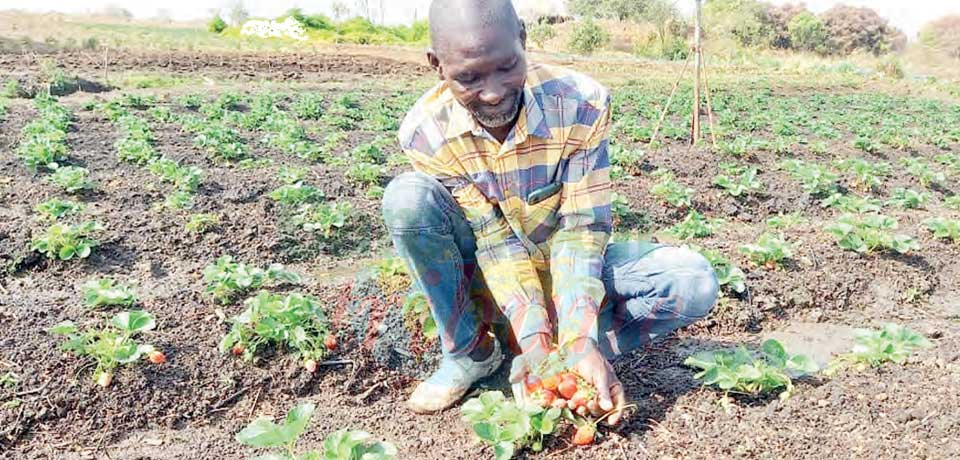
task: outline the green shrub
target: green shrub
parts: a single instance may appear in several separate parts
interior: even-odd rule
[[[581,54],[591,54],[598,49],[607,45],[610,40],[610,36],[604,29],[591,19],[587,18],[576,25],[570,38],[568,46],[572,51]]]
[[[545,23],[539,23],[528,29],[528,38],[539,48],[543,49],[545,44],[552,39],[556,37],[556,33],[552,25]]]
[[[223,32],[228,26],[226,22],[218,15],[211,19],[208,23],[207,27],[210,32],[219,34]]]
[[[822,53],[826,53],[827,49],[828,37],[826,28],[822,21],[810,12],[805,11],[794,16],[790,21],[787,26],[791,44],[794,49]]]

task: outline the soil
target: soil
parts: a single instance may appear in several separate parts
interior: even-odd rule
[[[476,443],[455,409],[420,417],[404,409],[405,395],[436,365],[436,344],[406,330],[400,310],[404,292],[382,293],[367,269],[371,257],[391,250],[379,218],[378,201],[345,180],[337,166],[308,162],[263,147],[256,133],[243,133],[256,158],[272,158],[273,166],[247,170],[210,161],[174,123],[154,123],[158,149],[167,156],[205,169],[194,211],[218,213],[222,225],[201,236],[184,231],[184,215],[153,209],[164,198],[165,188],[143,169],[118,162],[114,151],[117,128],[99,114],[80,108],[90,95],[72,95],[61,100],[75,111],[76,121],[68,137],[71,163],[88,167],[99,189],[79,197],[88,205],[84,215],[107,226],[91,258],[67,263],[48,261],[29,251],[30,238],[43,228],[31,210],[36,203],[59,194],[54,186],[29,173],[14,155],[0,156],[0,353],[0,375],[10,371],[20,379],[14,388],[0,388],[0,401],[20,400],[20,405],[0,407],[0,448],[8,459],[241,459],[255,454],[232,439],[234,434],[258,415],[280,416],[297,402],[313,401],[319,408],[300,448],[316,448],[327,434],[341,428],[363,429],[398,445],[401,459],[473,459],[493,457],[491,451]],[[735,255],[739,244],[757,238],[765,219],[779,212],[803,211],[809,222],[785,231],[799,249],[790,266],[776,271],[748,267],[745,260],[734,260],[748,271],[748,293],[724,298],[709,318],[617,361],[614,366],[636,408],[620,428],[600,430],[604,437],[592,447],[572,449],[565,434],[549,442],[544,454],[522,454],[520,458],[595,459],[837,458],[944,459],[960,457],[960,330],[956,284],[960,271],[960,246],[932,238],[921,223],[928,216],[950,214],[933,203],[926,211],[891,211],[905,233],[918,237],[923,249],[911,256],[862,256],[840,250],[820,228],[834,214],[799,192],[799,186],[776,167],[779,157],[760,151],[754,159],[767,190],[745,201],[719,196],[711,185],[717,160],[707,152],[673,144],[645,156],[646,169],[671,168],[679,181],[698,190],[697,210],[728,221],[722,232],[697,243]],[[790,399],[740,399],[729,414],[717,403],[718,392],[701,388],[681,361],[692,352],[757,340],[780,329],[803,338],[854,327],[876,327],[886,322],[899,322],[931,337],[936,347],[916,354],[906,364],[798,382],[798,393]],[[202,269],[224,253],[260,267],[277,261],[306,276],[303,285],[277,288],[314,294],[328,306],[341,342],[340,352],[314,376],[282,353],[249,364],[216,351],[226,326],[219,317],[240,313],[242,305],[219,306],[203,293]],[[168,355],[166,365],[122,367],[108,391],[91,384],[91,366],[57,348],[59,340],[45,330],[67,318],[88,325],[110,317],[116,310],[92,311],[82,305],[79,288],[87,279],[109,275],[138,283],[142,307],[156,316],[159,326],[145,337]],[[317,59],[237,54],[218,60],[196,52],[175,55],[123,53],[110,66],[182,73],[209,72],[283,80],[323,71],[361,75],[422,75],[423,68],[367,57],[345,56]],[[342,240],[322,242],[279,225],[281,209],[265,196],[278,185],[274,172],[281,164],[309,167],[311,182],[329,196],[351,202],[356,210]],[[644,173],[616,185],[653,229],[674,224],[685,212],[667,209],[648,193],[656,179]],[[0,127],[0,151],[12,151],[21,127],[35,114],[28,101],[16,100]],[[57,57],[84,77],[99,72],[97,57],[75,53]],[[342,151],[382,133],[351,131]],[[387,83],[364,93],[370,101],[393,95]],[[911,183],[907,177],[888,177],[882,193]],[[24,56],[0,55],[0,67],[22,65]],[[480,387],[504,388],[505,368]],[[334,100],[343,89],[316,87]]]

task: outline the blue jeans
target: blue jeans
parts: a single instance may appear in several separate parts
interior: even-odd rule
[[[420,172],[407,172],[395,177],[385,189],[382,207],[384,220],[397,250],[405,262],[419,290],[426,295],[439,331],[442,351],[445,356],[460,356],[471,351],[481,336],[488,331],[497,311],[476,261],[476,238],[461,209],[447,189],[434,178]],[[690,324],[706,316],[715,304],[719,287],[713,268],[703,256],[691,250],[636,241],[610,244],[606,248],[603,273],[606,296],[601,305],[598,321],[599,350],[611,361],[659,336]],[[550,299],[548,273],[541,273],[546,299]]]

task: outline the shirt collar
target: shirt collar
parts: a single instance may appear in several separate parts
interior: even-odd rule
[[[544,139],[552,139],[552,134],[546,121],[540,99],[530,86],[529,81],[524,87],[522,95],[523,99],[523,116],[519,117],[513,131],[514,143],[523,143],[529,135]],[[470,133],[478,137],[485,137],[489,136],[468,110],[459,103],[450,92],[450,98],[448,118],[444,134],[447,139],[452,139]]]

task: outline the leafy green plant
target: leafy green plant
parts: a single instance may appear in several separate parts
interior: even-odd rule
[[[780,213],[767,219],[766,224],[767,228],[772,230],[785,229],[801,225],[807,222],[807,219],[803,216],[801,212],[797,211],[795,212],[786,214]]]
[[[157,205],[157,209],[169,209],[173,210],[190,209],[194,206],[194,195],[192,192],[184,190],[175,190],[167,194],[162,204]]]
[[[220,225],[220,218],[215,214],[192,214],[185,225],[185,230],[191,233],[205,233],[219,225]]]
[[[183,166],[174,160],[163,157],[150,162],[147,168],[151,173],[159,177],[162,182],[172,183],[177,190],[193,193],[198,188],[203,176],[203,170],[198,167],[192,166]]]
[[[325,238],[331,238],[335,231],[345,226],[348,218],[352,212],[353,208],[349,202],[334,202],[332,203],[326,203],[310,204],[304,205],[294,219],[295,224],[301,226],[304,230],[318,232]]]
[[[204,96],[201,94],[187,94],[177,97],[175,100],[178,104],[185,108],[194,110],[199,108],[204,102]]]
[[[895,206],[906,209],[914,209],[923,207],[930,198],[932,196],[926,192],[918,192],[912,189],[898,188],[894,190],[893,194],[886,204]]]
[[[829,375],[849,366],[861,371],[869,367],[879,367],[887,362],[903,364],[910,355],[919,350],[933,347],[932,343],[922,335],[899,325],[890,323],[885,325],[879,330],[856,329],[854,339],[855,343],[852,352],[838,356],[827,367],[825,373]]]
[[[64,321],[51,328],[50,333],[66,336],[67,340],[60,347],[81,356],[92,358],[97,365],[93,376],[98,385],[106,388],[111,384],[114,371],[120,365],[133,363],[144,357],[155,363],[162,363],[165,359],[162,354],[149,344],[139,344],[133,339],[137,334],[154,329],[156,325],[155,319],[148,312],[133,310],[115,315],[107,326],[101,329],[92,329],[80,330],[72,321]]]
[[[543,437],[554,433],[562,414],[559,408],[546,409],[533,404],[522,406],[515,402],[506,398],[501,391],[488,391],[464,403],[461,409],[462,420],[472,426],[474,432],[480,440],[492,446],[494,450],[494,457],[498,460],[507,460],[523,449],[528,447],[535,452],[543,449]]]
[[[306,120],[319,120],[323,114],[323,98],[322,94],[316,93],[304,93],[293,102],[290,107],[292,111],[298,118]]]
[[[781,343],[773,339],[763,342],[758,356],[750,352],[741,345],[734,351],[723,350],[699,352],[687,358],[683,364],[702,370],[693,376],[705,385],[715,385],[726,393],[720,403],[726,405],[730,403],[728,397],[729,393],[742,394],[755,396],[783,389],[779,394],[779,399],[788,399],[794,392],[793,379],[819,371],[817,364],[806,355],[794,355],[788,354]]]
[[[757,167],[744,168],[740,167],[728,167],[724,169],[725,174],[718,175],[714,178],[713,183],[734,197],[739,197],[754,192],[762,190],[763,185],[757,178]]]
[[[103,230],[103,226],[94,222],[86,222],[78,225],[70,225],[55,223],[46,230],[44,234],[32,241],[31,250],[37,251],[52,259],[69,260],[76,258],[87,258],[91,253],[93,248],[100,244],[96,240],[89,238],[90,234]]]
[[[428,302],[426,297],[423,293],[416,291],[409,294],[405,299],[402,308],[402,313],[404,316],[404,322],[409,330],[421,330],[425,338],[432,339],[438,337],[438,328],[433,316]]]
[[[299,284],[302,280],[298,274],[285,270],[282,264],[272,264],[265,270],[247,264],[235,262],[232,256],[225,255],[218,258],[215,263],[206,267],[203,271],[204,280],[207,284],[204,292],[211,295],[219,302],[225,304],[231,303],[238,297],[250,291],[259,289],[269,282],[282,282],[294,284]]]
[[[822,166],[814,163],[805,163],[801,160],[794,159],[783,161],[781,168],[788,172],[794,179],[800,181],[804,192],[813,196],[821,196],[833,193],[836,188],[836,184],[837,176]]]
[[[844,212],[857,213],[880,212],[882,208],[882,202],[878,199],[855,196],[856,195],[847,195],[837,192],[820,201],[821,207],[838,209]]]
[[[366,432],[342,430],[333,433],[324,440],[323,451],[310,451],[298,454],[294,448],[298,439],[306,429],[315,410],[315,405],[311,403],[296,406],[290,410],[281,424],[276,423],[267,417],[259,417],[235,435],[236,440],[244,445],[259,448],[273,449],[276,451],[250,460],[389,460],[395,458],[397,450],[393,444],[386,442],[373,442],[370,434]]]
[[[385,168],[375,164],[363,162],[358,162],[351,165],[345,173],[345,177],[352,182],[365,186],[379,185],[382,176],[386,173]]]
[[[104,278],[89,281],[83,285],[83,293],[84,301],[88,307],[95,308],[107,306],[122,306],[131,307],[137,302],[137,295],[130,286],[118,283],[114,280],[109,278]]]
[[[748,244],[740,246],[740,252],[748,257],[753,264],[772,270],[782,266],[784,260],[793,256],[793,247],[783,239],[782,235],[778,235],[771,233],[765,233],[760,236],[755,244]]]
[[[216,123],[209,123],[203,127],[199,133],[194,139],[194,144],[198,147],[205,149],[216,159],[228,161],[240,160],[247,156],[248,152],[246,146],[236,131],[222,124]]]
[[[732,264],[728,258],[718,251],[706,249],[695,245],[690,245],[690,248],[696,251],[705,257],[714,269],[718,282],[721,287],[725,286],[729,289],[737,293],[742,293],[746,291],[746,275],[740,268]]]
[[[59,164],[65,160],[68,152],[66,140],[67,132],[72,120],[72,114],[67,108],[56,103],[56,99],[42,94],[33,100],[39,116],[25,125],[20,131],[23,138],[18,147],[18,155],[30,170],[35,171],[42,169],[53,170],[58,168]]]
[[[53,174],[50,175],[49,180],[54,184],[63,188],[68,193],[75,193],[80,191],[94,189],[94,184],[88,178],[89,174],[89,170],[83,167],[71,166],[61,166],[54,170]]]
[[[841,248],[862,253],[870,254],[879,249],[887,249],[902,253],[907,253],[912,250],[919,250],[919,244],[910,236],[899,234],[894,235],[888,231],[897,229],[898,224],[895,218],[877,214],[865,215],[858,215],[846,214],[833,223],[826,226],[823,230],[838,237],[837,243]]]
[[[270,198],[277,201],[281,204],[287,206],[296,206],[306,203],[319,201],[324,198],[323,192],[316,188],[302,183],[301,181],[296,183],[284,185],[276,189],[269,194]]]
[[[960,210],[960,194],[955,196],[945,197],[944,200],[944,206],[950,209],[956,210]]]
[[[930,231],[933,232],[935,238],[942,239],[950,239],[955,243],[960,243],[960,220],[943,218],[932,218],[924,221],[925,224]]]
[[[245,309],[241,314],[230,319],[231,329],[222,339],[219,346],[221,353],[232,352],[237,355],[241,355],[245,361],[250,361],[267,346],[272,346],[294,350],[303,362],[308,371],[313,372],[317,369],[317,362],[327,356],[330,350],[327,344],[327,336],[332,337],[326,315],[316,298],[295,293],[286,296],[260,291],[256,296],[248,299],[244,302]]]
[[[865,191],[867,191],[882,184],[882,178],[889,176],[891,172],[891,168],[889,163],[868,161],[862,158],[850,158],[835,162],[837,168],[841,171],[853,174],[853,187]]]
[[[609,158],[611,166],[611,170],[615,167],[621,170],[623,176],[636,176],[640,174],[643,160],[645,155],[643,151],[639,149],[629,149],[619,144],[614,144],[610,146]]]
[[[55,220],[70,215],[77,214],[83,211],[85,207],[84,204],[56,198],[52,198],[36,205],[34,209],[37,213],[51,220]]]
[[[905,168],[907,173],[915,177],[920,182],[921,186],[927,187],[932,183],[943,183],[946,179],[944,172],[934,172],[929,163],[925,160],[920,158],[906,157],[902,157],[899,161],[900,165]]]
[[[679,223],[669,228],[667,232],[679,239],[684,240],[709,236],[713,234],[723,223],[723,219],[708,218],[696,211],[691,210],[685,218]]]
[[[651,188],[651,193],[655,196],[659,198],[664,202],[680,209],[691,207],[694,189],[679,184],[674,178],[671,172],[664,170],[659,170],[654,172],[654,176],[659,177],[659,181]]]

